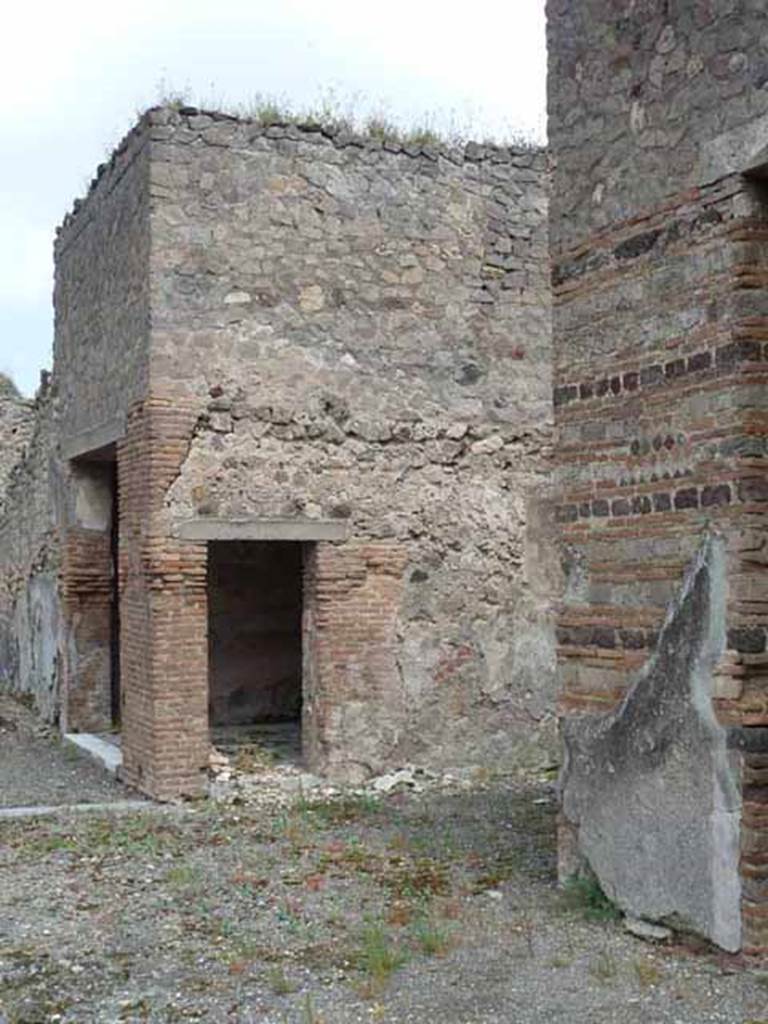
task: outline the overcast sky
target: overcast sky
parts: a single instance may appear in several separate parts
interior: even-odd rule
[[[0,370],[11,374],[24,393],[34,393],[41,368],[50,366],[52,329],[52,241],[54,230],[75,197],[83,193],[94,170],[132,123],[139,110],[157,101],[162,92],[183,92],[208,106],[247,103],[257,92],[285,96],[298,105],[312,104],[329,88],[361,109],[384,107],[395,121],[451,120],[478,138],[522,133],[543,140],[545,95],[544,0],[487,0],[478,6],[426,0],[232,0],[139,0],[113,5],[100,0],[26,0],[5,9],[0,55],[0,80],[5,98],[0,138]]]

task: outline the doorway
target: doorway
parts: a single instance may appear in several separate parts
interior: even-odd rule
[[[301,748],[302,683],[302,602],[303,544],[296,541],[209,541],[208,552],[209,678],[209,717],[214,745],[228,753],[248,743],[263,749],[278,759],[298,759]]]
[[[71,461],[72,500],[66,538],[64,576],[71,662],[67,668],[66,731],[75,733],[112,734],[120,728],[120,637],[118,557],[119,521],[116,446],[112,444]]]

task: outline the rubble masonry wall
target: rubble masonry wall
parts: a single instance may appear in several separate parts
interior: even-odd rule
[[[317,558],[309,575],[328,565],[334,597],[328,615],[345,607],[307,672],[319,763],[340,773],[363,774],[395,758],[450,764],[536,761],[552,742],[553,650],[550,603],[554,571],[545,513],[551,395],[546,221],[547,167],[543,152],[474,147],[452,153],[335,137],[290,126],[261,126],[224,118],[165,110],[151,115],[152,283],[151,389],[159,394],[183,394],[198,414],[190,449],[164,501],[168,526],[193,517],[336,519],[347,523],[349,540]],[[365,590],[380,609],[367,627],[358,603]],[[321,635],[328,618],[313,618],[313,631]]]

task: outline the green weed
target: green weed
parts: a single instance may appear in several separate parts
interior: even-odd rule
[[[330,826],[345,824],[375,815],[382,809],[379,799],[372,795],[362,795],[339,798],[334,800],[315,800],[303,798],[298,802],[297,807],[303,814],[312,818],[319,824]]]
[[[165,877],[165,881],[172,887],[180,889],[184,889],[199,885],[203,877],[203,872],[199,867],[186,864],[181,864],[173,866],[169,869]]]
[[[451,895],[451,884],[448,867],[445,863],[426,857],[411,860],[401,857],[391,857],[382,870],[380,880],[390,891],[395,898],[420,899]]]
[[[332,134],[347,133],[365,137],[378,141],[415,146],[461,146],[471,139],[477,139],[478,131],[472,115],[459,116],[455,110],[423,113],[410,123],[403,123],[389,113],[385,104],[372,104],[361,92],[343,95],[332,87],[321,90],[315,103],[297,105],[286,94],[256,93],[247,102],[232,104],[217,96],[194,97],[190,90],[177,90],[162,80],[157,87],[157,104],[178,109],[189,106],[220,111],[255,122],[265,127],[295,125]],[[511,145],[520,149],[533,150],[538,148],[536,141],[513,128],[502,132],[499,138],[484,137],[483,142],[489,145]]]
[[[304,1024],[325,1024],[325,1020],[318,1012],[315,1007],[313,998],[311,993],[306,993],[303,1010]]]
[[[607,983],[615,978],[618,972],[618,966],[616,960],[610,953],[603,951],[591,962],[588,969],[590,974],[599,981],[603,983]]]
[[[663,971],[658,965],[648,960],[637,960],[634,964],[635,973],[640,987],[644,989],[659,984],[663,978]]]
[[[444,956],[452,946],[452,935],[449,929],[435,920],[432,915],[419,917],[414,923],[411,930],[418,949],[422,953],[429,956]]]
[[[574,876],[566,882],[563,891],[563,899],[565,904],[569,909],[579,911],[585,919],[597,921],[614,921],[620,918],[621,912],[608,898],[603,891],[596,877],[592,874],[578,876]]]
[[[281,965],[277,964],[270,968],[267,974],[267,982],[272,992],[276,995],[287,995],[297,991],[297,986],[288,979]]]
[[[407,960],[406,952],[398,944],[394,943],[381,923],[369,922],[360,937],[360,946],[354,958],[356,965],[365,975],[364,993],[370,997],[383,990],[393,973],[401,967]]]

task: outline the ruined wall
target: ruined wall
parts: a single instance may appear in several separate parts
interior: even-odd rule
[[[583,0],[549,0],[550,138],[555,166],[550,227],[554,300],[553,324],[558,508],[566,582],[558,629],[559,676],[566,737],[574,750],[563,775],[562,868],[567,875],[586,857],[611,896],[630,912],[684,921],[728,948],[768,948],[768,795],[759,727],[765,725],[766,655],[765,515],[766,334],[766,204],[760,186],[742,177],[768,139],[765,53],[761,49],[762,3],[619,0],[609,5]],[[710,585],[718,595],[711,635],[722,638],[681,661],[680,635],[693,645],[696,628],[679,590],[706,536],[725,538],[720,574]],[[689,821],[708,823],[697,849],[705,851],[706,882],[699,884],[695,857],[683,858],[688,885],[676,875]],[[673,680],[676,730],[667,729],[661,704],[648,715],[635,710],[654,706],[643,692],[658,678]],[[643,759],[626,758],[602,738],[605,729],[645,748]],[[659,886],[659,865],[681,884]],[[703,771],[711,783],[699,791],[691,782]],[[655,801],[659,813],[652,829],[645,810]],[[672,631],[678,645],[662,642]]]
[[[18,460],[7,475],[6,489],[0,500],[0,687],[30,697],[41,715],[50,722],[57,719],[60,709],[58,650],[60,613],[57,584],[60,553],[54,510],[54,498],[57,488],[56,472],[52,461],[55,438],[53,414],[54,396],[46,385],[39,393],[34,403],[25,403],[21,419],[16,407],[14,441],[22,431],[26,439]]]
[[[78,201],[58,231],[55,246],[55,309],[54,372],[59,395],[60,427],[64,440],[123,418],[132,404],[146,393],[148,384],[149,266],[148,165],[144,134],[139,128],[129,134],[107,164],[102,166],[85,201]]]
[[[0,509],[2,507],[11,472],[23,454],[34,430],[35,415],[33,403],[23,398],[10,379],[0,373]]]
[[[0,431],[13,436],[0,455],[0,489],[12,462],[0,525],[0,684],[31,697],[44,718],[58,720],[64,729],[105,728],[110,724],[108,677],[111,585],[108,524],[92,522],[82,503],[84,484],[67,459],[65,448],[87,431],[108,426],[119,434],[128,409],[147,387],[149,245],[147,171],[144,133],[132,131],[95,180],[86,201],[77,204],[56,235],[54,373],[33,406],[13,400],[0,400]]]
[[[55,292],[54,379],[57,392],[58,468],[63,482],[56,503],[56,516],[61,528],[62,562],[60,585],[62,600],[60,651],[63,728],[72,731],[102,731],[112,726],[111,672],[114,620],[114,570],[111,541],[112,519],[110,493],[116,486],[106,465],[70,462],[73,455],[105,459],[105,446],[112,445],[110,460],[115,461],[114,443],[125,436],[128,413],[147,395],[148,383],[149,281],[149,218],[148,157],[145,132],[137,125],[98,171],[85,200],[77,202],[57,233],[55,248]],[[105,492],[106,512],[93,503],[99,491]]]
[[[57,241],[55,374],[62,455],[116,443],[119,532],[120,647],[125,779],[160,798],[200,792],[208,759],[208,712],[208,547],[179,535],[185,519],[343,521],[348,541],[308,544],[304,565],[304,725],[311,764],[332,774],[356,779],[397,758],[440,763],[541,762],[552,732],[553,633],[550,615],[552,548],[546,509],[551,397],[546,231],[547,167],[543,153],[469,146],[462,151],[412,147],[285,125],[266,126],[191,110],[150,110],[95,179],[88,196],[67,219]],[[63,461],[59,521],[64,524],[62,661],[67,693],[82,679],[81,639],[96,675],[104,675],[106,606],[106,532],[78,519],[78,476]],[[77,697],[89,719],[106,706],[91,689]]]
[[[448,153],[279,126],[267,127],[201,113],[164,110],[152,112],[152,333],[150,375],[152,392],[192,396],[199,418],[190,450],[165,501],[169,525],[194,516],[334,518],[348,522],[350,539],[337,554],[318,555],[317,565],[348,612],[331,627],[323,618],[315,634],[331,628],[324,681],[319,682],[312,701],[326,751],[336,750],[339,771],[368,772],[393,757],[451,763],[540,758],[552,697],[552,640],[547,614],[551,566],[526,562],[547,527],[538,498],[547,474],[550,386],[549,320],[546,244],[546,161],[543,153],[478,147]],[[343,644],[360,627],[359,651],[378,651],[364,669]],[[389,605],[364,628],[364,601],[375,607],[385,594]]]

